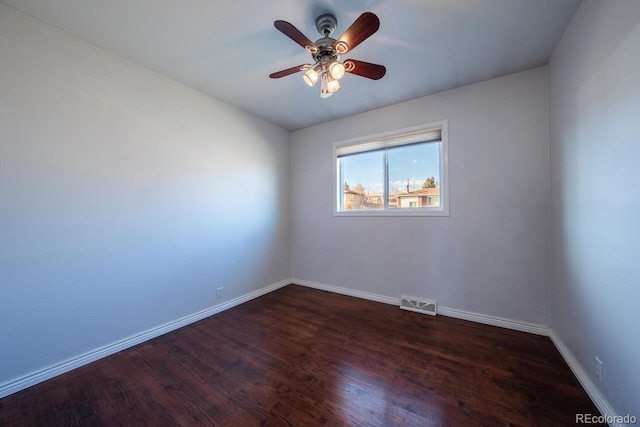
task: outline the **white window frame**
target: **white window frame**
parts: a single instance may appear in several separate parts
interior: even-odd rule
[[[342,217],[375,216],[394,216],[398,217],[411,216],[449,216],[449,187],[448,164],[448,119],[415,126],[399,129],[393,131],[340,141],[333,144],[332,158],[333,168],[333,215]],[[339,176],[338,160],[338,150],[353,146],[364,145],[378,145],[382,147],[389,147],[406,145],[420,142],[428,132],[441,128],[440,161],[440,207],[399,208],[386,208],[387,204],[385,200],[385,209],[357,209],[340,211],[343,195],[343,184]],[[385,198],[387,198],[388,184],[388,177],[385,171]]]

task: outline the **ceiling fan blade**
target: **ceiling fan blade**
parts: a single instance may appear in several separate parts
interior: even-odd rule
[[[344,60],[345,71],[349,73],[375,80],[381,79],[386,73],[386,67],[376,64],[352,59]]]
[[[340,53],[345,53],[352,50],[361,43],[373,34],[379,29],[380,22],[377,16],[371,12],[365,12],[357,18],[355,22],[337,39],[336,44],[347,43],[347,50]]]
[[[314,43],[310,40],[303,34],[294,26],[290,23],[286,21],[280,20],[274,21],[274,26],[280,31],[302,47],[308,50],[317,50]]]
[[[296,73],[300,71],[305,70],[311,67],[311,64],[304,64],[297,66],[293,67],[270,74],[269,77],[274,79],[283,77]]]

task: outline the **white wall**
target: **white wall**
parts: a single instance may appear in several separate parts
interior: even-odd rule
[[[446,307],[542,325],[548,325],[548,197],[549,193],[547,103],[547,71],[545,67],[425,97],[298,131],[292,133],[292,278],[397,298],[402,294],[434,299]],[[449,119],[450,217],[333,217],[332,212],[333,165],[332,148],[333,142],[431,122]]]
[[[551,208],[551,248],[552,254],[551,327],[596,384],[594,365],[596,355],[604,362],[604,384],[598,387],[619,415],[630,413],[640,417],[640,309],[640,194],[638,175],[640,160],[640,2],[635,0],[617,1],[586,1],[580,7],[554,53],[549,66],[550,96]]]
[[[289,229],[289,136],[288,132],[121,59],[0,4],[0,292],[0,386],[16,378],[278,282],[290,278]],[[225,299],[215,300],[215,288],[224,285]]]

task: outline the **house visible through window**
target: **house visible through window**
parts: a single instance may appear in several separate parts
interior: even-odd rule
[[[448,215],[447,178],[447,122],[443,121],[420,127],[407,129],[393,133],[338,143],[334,144],[336,161],[335,175],[336,183],[335,215],[430,215],[443,216]]]

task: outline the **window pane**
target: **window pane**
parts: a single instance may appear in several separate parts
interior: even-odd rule
[[[383,209],[384,169],[383,157],[384,155],[382,151],[376,151],[342,157],[339,164],[341,175],[343,199],[342,197],[342,210],[369,209]]]
[[[387,133],[334,143],[336,179],[334,189],[334,216],[449,216],[448,199],[449,186],[447,181],[448,143],[448,121],[441,121],[398,130],[395,134]]]
[[[440,183],[440,142],[430,142],[421,144],[416,144],[389,149],[387,155],[389,182],[388,190],[389,198],[389,208],[439,207]]]

